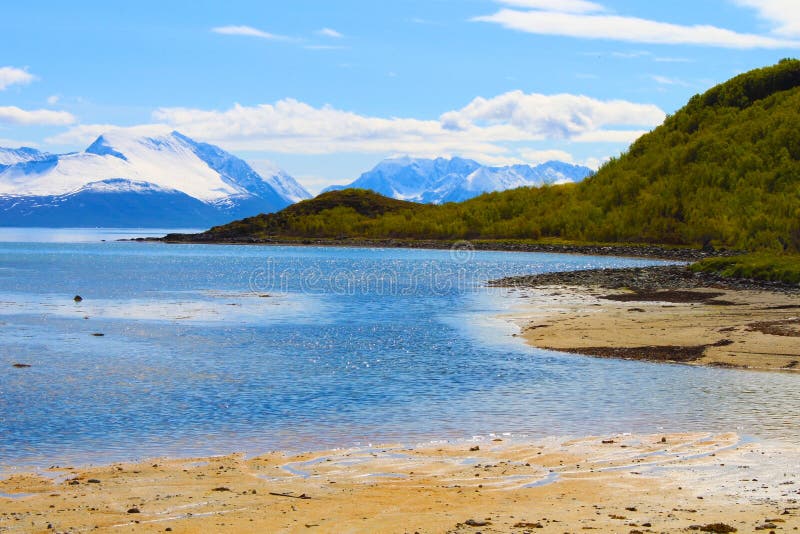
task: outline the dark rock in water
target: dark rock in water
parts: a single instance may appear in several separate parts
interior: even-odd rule
[[[484,526],[486,526],[490,524],[492,524],[488,521],[479,520],[469,519],[463,523],[466,525],[475,527]]]
[[[16,363],[12,364],[12,367],[17,368],[30,368],[31,366],[30,364],[20,363]]]
[[[75,295],[73,299],[74,301],[74,302],[78,303],[82,301],[84,299],[79,295]]]
[[[223,492],[228,492],[232,491],[227,487],[224,487],[224,486],[222,487],[216,487],[212,489],[212,491]]]
[[[95,332],[90,335],[97,337],[102,337],[106,334],[102,333]]]
[[[136,514],[140,513],[140,510],[138,508],[134,507],[127,510],[127,513],[132,514]]]
[[[87,480],[87,483],[98,484],[102,482],[98,479],[93,478]]]
[[[469,450],[470,452],[479,451],[480,449],[480,447],[476,445],[476,446],[471,447]]]

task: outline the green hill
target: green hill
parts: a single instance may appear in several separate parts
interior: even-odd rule
[[[380,218],[393,213],[403,213],[413,218],[415,212],[424,207],[420,204],[388,198],[365,189],[348,189],[324,193],[314,198],[294,204],[277,213],[258,215],[213,228],[197,236],[207,241],[251,238],[290,237],[288,238],[358,236],[362,234]],[[178,237],[171,234],[170,238]]]
[[[530,188],[487,194],[461,203],[430,206],[392,200],[363,190],[331,192],[274,214],[254,217],[209,230],[202,239],[286,237],[325,238],[342,237],[428,239],[515,239],[538,240],[546,238],[588,242],[630,242],[795,252],[800,250],[800,60],[784,60],[776,65],[745,73],[692,98],[686,106],[632,145],[628,152],[604,165],[594,176],[579,184]]]

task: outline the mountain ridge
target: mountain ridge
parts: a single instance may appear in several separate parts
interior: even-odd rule
[[[335,185],[325,188],[322,192],[353,188],[371,190],[385,196],[401,200],[437,204],[467,200],[483,193],[523,187],[536,187],[561,183],[577,182],[592,174],[592,170],[587,167],[556,161],[550,161],[534,166],[523,164],[504,166],[487,166],[466,158],[415,158],[405,156],[383,160],[349,184],[344,186]]]
[[[144,136],[118,130],[101,134],[84,151],[64,154],[49,154],[30,148],[0,149],[0,161],[9,163],[0,167],[0,226],[58,226],[74,224],[96,226],[208,226],[259,213],[276,211],[311,195],[290,176],[278,168],[272,176],[263,177],[241,159],[211,144],[198,142],[176,131],[160,135]],[[138,200],[134,195],[146,195]]]
[[[786,253],[800,253],[800,60],[786,59],[777,64],[741,74],[695,97],[651,132],[640,137],[627,152],[609,161],[592,176],[578,183],[487,193],[460,203],[421,205],[419,209],[387,212],[377,217],[365,217],[349,207],[332,205],[307,216],[282,218],[281,212],[268,221],[238,221],[214,231],[227,234],[227,241],[254,241],[284,237],[300,239],[380,239],[427,240],[494,239],[537,241],[553,240],[588,243],[634,243],[697,247],[705,250],[724,249]],[[211,232],[174,240],[207,242],[215,237]]]

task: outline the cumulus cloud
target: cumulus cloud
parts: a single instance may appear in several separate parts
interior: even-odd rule
[[[23,85],[31,82],[36,78],[25,70],[8,66],[4,67],[0,67],[0,91],[4,90],[8,87],[15,84]]]
[[[475,152],[494,154],[506,152],[501,142],[558,139],[576,140],[589,133],[601,139],[607,134],[616,139],[620,131],[609,127],[638,126],[634,131],[639,134],[642,126],[652,127],[663,121],[665,114],[657,106],[617,100],[604,101],[578,95],[551,95],[531,94],[516,91],[490,98],[477,98],[461,109],[445,113],[437,120],[392,117],[388,118],[366,116],[328,106],[316,107],[291,99],[252,107],[237,105],[225,111],[213,111],[183,108],[161,108],[154,113],[155,120],[200,138],[226,143],[244,150],[266,150],[295,153],[376,152],[392,151],[414,153]]]
[[[444,113],[440,119],[446,129],[462,130],[475,125],[496,126],[509,126],[533,136],[568,139],[587,132],[599,131],[609,126],[657,125],[665,118],[664,112],[655,105],[634,103],[622,100],[603,101],[585,96],[568,94],[548,95],[512,91],[490,99],[479,97],[460,110]]]
[[[519,152],[521,157],[531,164],[535,164],[544,163],[550,161],[561,161],[567,163],[574,163],[574,157],[569,153],[563,150],[554,149],[546,150],[522,149]]]
[[[800,37],[800,11],[796,0],[733,0],[735,4],[745,7],[755,9],[759,17],[771,23],[774,27],[773,32],[777,35],[790,38],[795,38]]]
[[[37,110],[24,110],[15,106],[0,106],[0,124],[21,125],[25,126],[30,125],[48,125],[61,126],[73,124],[77,121],[73,115],[67,112],[41,109]]]
[[[586,143],[603,143],[630,144],[641,136],[648,132],[648,130],[620,130],[611,129],[607,130],[600,130],[583,132],[570,139],[575,142]]]
[[[271,104],[252,106],[235,105],[227,110],[208,110],[188,108],[160,108],[153,113],[154,124],[140,127],[140,132],[164,133],[174,129],[197,139],[217,144],[229,150],[298,154],[374,153],[425,156],[460,155],[493,164],[519,163],[526,160],[517,147],[522,143],[557,139],[567,142],[583,142],[628,143],[663,120],[665,114],[657,106],[617,100],[601,100],[579,95],[541,95],[514,91],[491,98],[477,98],[462,108],[444,113],[438,118],[380,117],[364,115],[328,106],[316,107],[294,99],[284,99]],[[114,125],[78,125],[47,140],[50,144],[84,146]],[[549,159],[563,159],[564,154],[559,152]]]
[[[244,36],[261,38],[262,39],[280,41],[290,41],[294,39],[286,36],[270,33],[250,26],[242,25],[232,25],[228,26],[212,27],[212,32],[224,35]]]
[[[588,14],[584,11],[571,12],[550,10],[537,10],[502,9],[491,15],[475,17],[474,21],[493,23],[514,30],[535,34],[564,36],[578,38],[601,39],[642,43],[696,45],[740,49],[768,48],[800,48],[800,41],[797,41],[752,34],[741,33],[709,25],[694,25],[690,26],[667,23],[634,17],[602,14]],[[736,0],[739,1],[766,4],[768,0]]]

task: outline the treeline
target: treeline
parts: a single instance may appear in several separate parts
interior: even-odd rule
[[[774,66],[748,72],[695,97],[657,129],[636,141],[625,154],[605,164],[595,175],[578,184],[519,189],[483,195],[465,202],[433,206],[392,200],[364,190],[335,191],[295,205],[279,213],[254,217],[210,230],[208,237],[307,237],[314,238],[519,239],[536,240],[547,238],[591,242],[630,242],[725,247],[751,250],[800,251],[800,60],[784,60]]]

